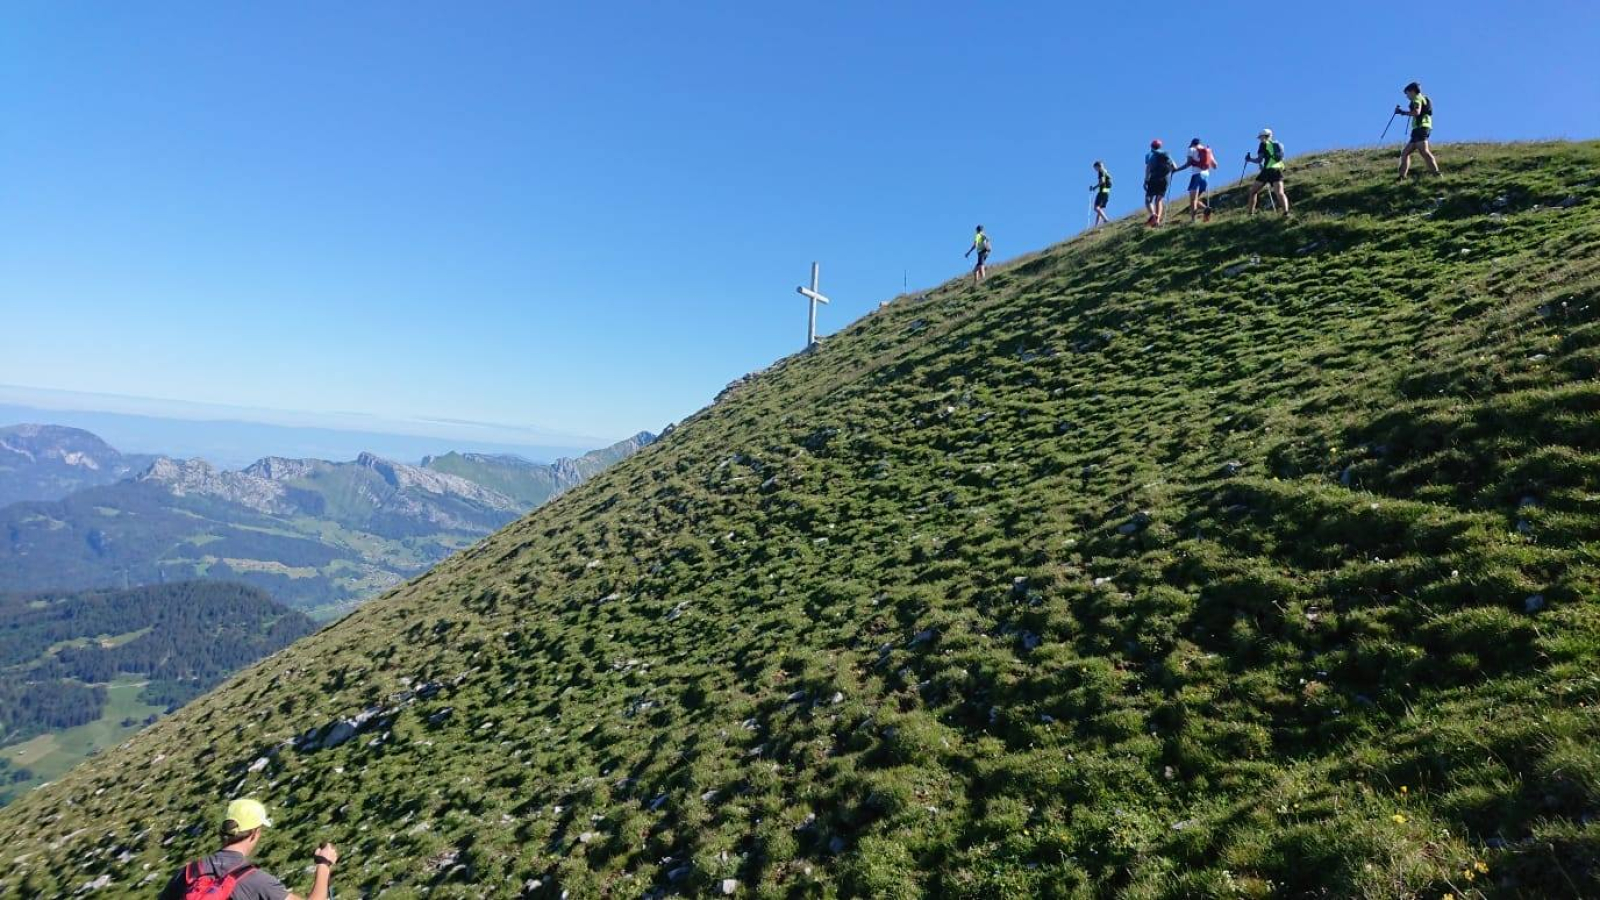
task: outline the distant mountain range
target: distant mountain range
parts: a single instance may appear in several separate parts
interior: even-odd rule
[[[0,507],[21,501],[58,499],[83,488],[114,483],[147,468],[156,457],[122,454],[95,435],[78,429],[46,425],[24,424],[0,428]]]
[[[41,498],[0,507],[0,591],[80,589],[205,578],[243,582],[263,589],[285,603],[329,615],[414,575],[655,440],[648,432],[580,457],[541,464],[510,456],[452,453],[408,465],[365,453],[352,462],[266,457],[240,471],[221,470],[201,460],[146,459],[141,470],[89,432],[50,426],[17,426],[0,434],[20,434],[0,483]]]

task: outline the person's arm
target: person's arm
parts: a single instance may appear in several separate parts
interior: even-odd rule
[[[968,250],[964,254],[964,258],[970,257],[971,253],[976,249],[977,245],[975,242],[972,246],[969,246]]]
[[[333,866],[337,861],[339,854],[332,843],[323,843],[314,854],[314,872],[313,885],[308,896],[304,899],[293,893],[288,894],[287,900],[329,900],[331,893],[331,874]]]
[[[1185,162],[1182,166],[1176,166],[1173,170],[1174,173],[1191,167],[1193,161],[1187,158]]]

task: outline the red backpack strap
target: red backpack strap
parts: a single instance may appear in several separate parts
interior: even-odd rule
[[[237,883],[256,870],[257,866],[246,862],[227,873],[213,890],[213,895],[221,900],[231,897],[233,890]]]

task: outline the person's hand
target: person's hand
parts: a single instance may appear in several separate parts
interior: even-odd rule
[[[1397,115],[1402,113],[1406,111],[1397,104],[1393,112]]]
[[[315,856],[320,860],[324,860],[331,866],[337,863],[339,855],[337,850],[334,845],[328,842],[324,842],[319,846],[315,852]]]

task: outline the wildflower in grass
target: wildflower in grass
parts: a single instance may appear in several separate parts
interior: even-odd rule
[[[1473,868],[1480,874],[1486,874],[1490,871],[1488,865],[1483,860],[1478,860],[1474,862]]]
[[[1397,812],[1391,817],[1397,824],[1404,824],[1408,821],[1406,816]]]

